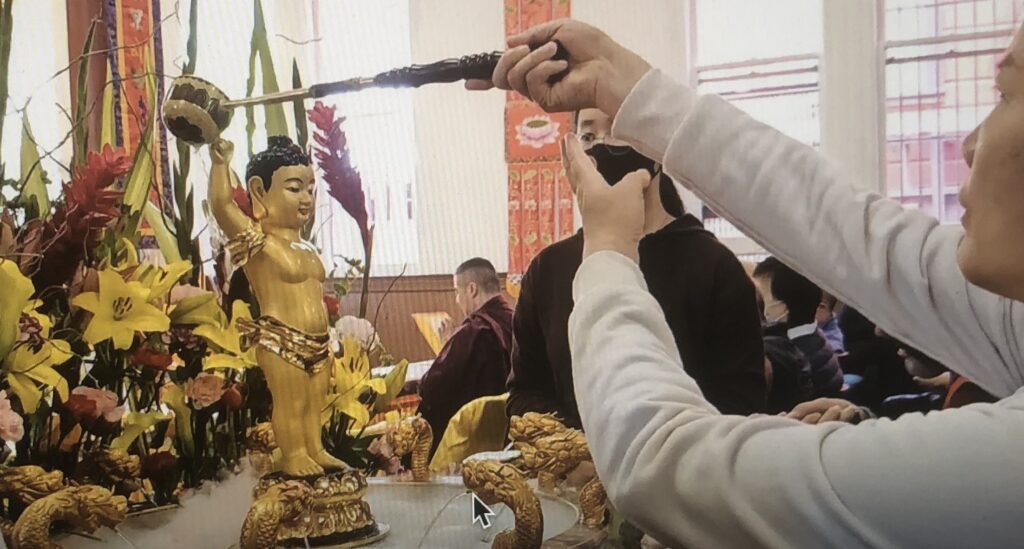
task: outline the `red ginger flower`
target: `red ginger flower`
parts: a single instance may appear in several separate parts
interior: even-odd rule
[[[328,188],[328,192],[357,223],[365,246],[369,246],[371,235],[366,207],[366,199],[359,173],[352,165],[350,152],[347,147],[347,138],[341,127],[346,118],[335,116],[336,106],[328,107],[318,100],[312,109],[307,111],[309,119],[316,128],[313,138],[318,146],[313,149],[314,154]]]
[[[114,224],[120,216],[123,192],[111,189],[116,180],[131,170],[131,160],[122,149],[114,149],[108,145],[99,153],[90,152],[84,164],[75,168],[72,180],[63,185],[64,201],[56,206],[53,217],[46,223],[42,240],[45,244],[41,264],[34,279],[35,287],[40,288],[58,286],[70,281],[75,271],[98,240],[103,230]]]
[[[242,211],[245,214],[249,217],[254,219],[252,204],[245,186],[240,185],[233,188],[233,198],[235,203]]]

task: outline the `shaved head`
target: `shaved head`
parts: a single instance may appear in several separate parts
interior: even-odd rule
[[[461,264],[456,271],[456,276],[462,285],[472,282],[476,284],[482,291],[488,294],[500,293],[501,285],[496,270],[491,262],[482,258],[473,258]]]

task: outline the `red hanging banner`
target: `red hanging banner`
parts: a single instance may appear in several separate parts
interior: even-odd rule
[[[110,43],[113,47],[108,55],[113,81],[116,142],[130,155],[134,154],[140,143],[150,115],[155,109],[158,114],[164,95],[160,0],[104,0],[103,11]],[[163,125],[158,122],[149,145],[154,168],[150,198],[154,203],[162,205],[166,213],[172,202],[172,189],[169,181],[167,141]],[[156,103],[151,106],[146,85],[147,71],[155,71]],[[147,225],[142,225],[142,248],[155,248],[156,244]]]
[[[519,282],[533,258],[543,248],[572,234],[573,224],[572,196],[560,160],[559,141],[570,129],[570,114],[547,114],[535,104],[514,92],[508,92],[505,111],[506,137],[506,160],[508,164],[509,262],[508,271],[509,291],[516,296]],[[505,36],[512,36],[540,23],[570,16],[570,0],[505,0]]]

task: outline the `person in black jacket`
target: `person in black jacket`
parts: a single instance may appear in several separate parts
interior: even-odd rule
[[[766,358],[770,370],[769,387],[767,401],[767,413],[772,414],[788,412],[801,403],[812,399],[814,393],[810,364],[794,343],[784,336],[764,336],[764,343]]]
[[[650,291],[660,305],[672,331],[686,371],[695,378],[705,396],[723,413],[746,415],[765,411],[766,391],[763,344],[754,287],[737,258],[693,216],[686,213],[673,181],[662,175],[649,188],[644,202],[647,213],[646,236],[639,245],[640,266]],[[557,413],[569,427],[581,427],[574,390],[567,329],[573,307],[572,282],[582,261],[584,240],[581,232],[542,251],[532,262],[523,278],[513,322],[513,349],[507,410],[510,416],[532,411]],[[587,109],[574,116],[578,135],[606,181],[617,182],[626,174],[641,168],[655,174],[659,168],[632,148],[609,140],[610,118],[595,109]]]
[[[768,326],[765,330],[766,335],[783,336],[788,337],[807,359],[811,366],[811,379],[813,387],[813,398],[838,396],[843,386],[843,374],[838,358],[818,326],[815,317],[817,309],[822,299],[822,291],[818,286],[772,256],[757,265],[754,271],[754,278],[759,287],[765,303],[765,316]]]

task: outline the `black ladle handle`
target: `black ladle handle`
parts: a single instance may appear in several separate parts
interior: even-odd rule
[[[439,61],[434,63],[404,67],[381,73],[369,79],[353,79],[337,82],[313,85],[309,89],[309,95],[314,98],[366,88],[417,88],[427,84],[455,82],[465,80],[490,80],[503,52],[491,52],[471,55]],[[556,41],[557,51],[553,59],[558,60],[569,60],[568,52],[562,44]],[[555,82],[565,76],[567,70],[562,73],[554,75],[550,81]],[[532,50],[540,48],[533,45]]]

